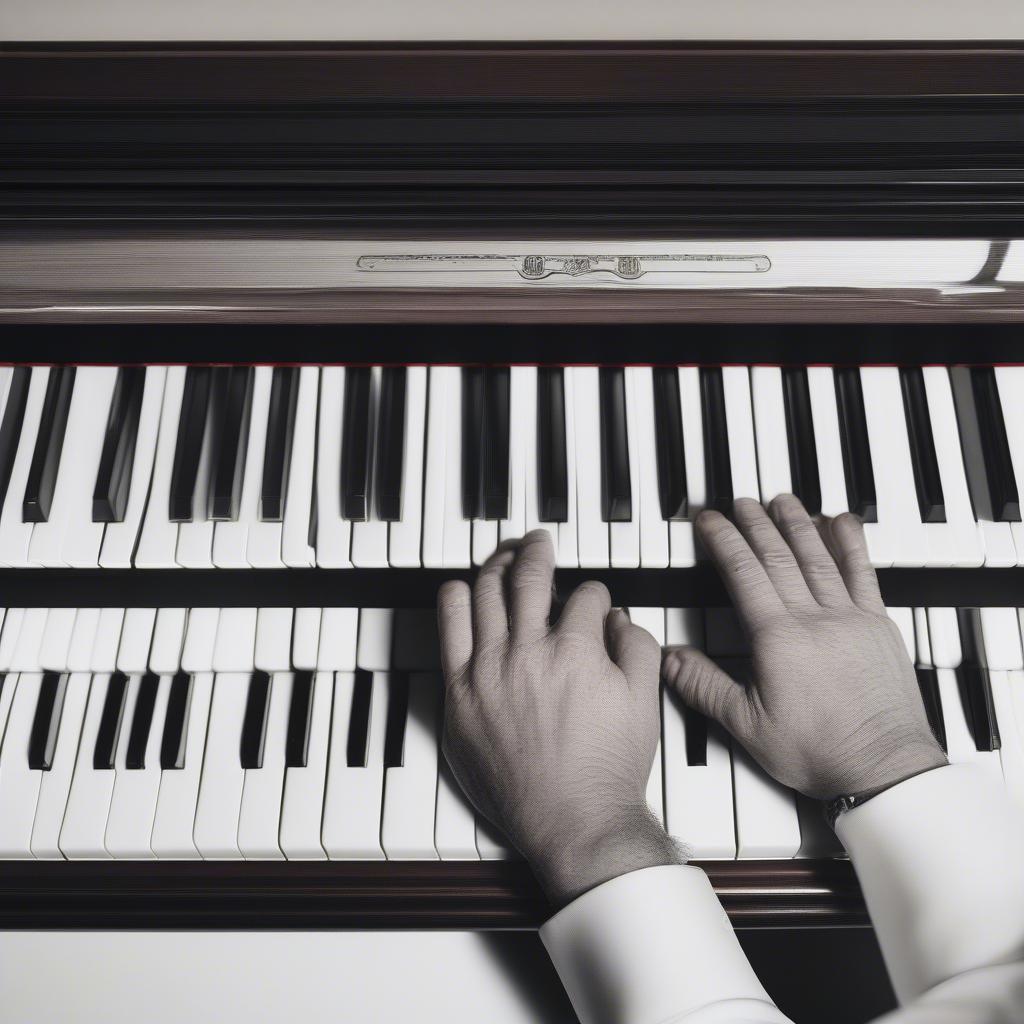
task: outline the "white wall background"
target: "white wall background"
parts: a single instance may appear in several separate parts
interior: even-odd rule
[[[699,0],[433,0],[227,0],[0,0],[0,40],[310,40],[560,40],[583,39],[685,40],[988,39],[1024,39],[1024,2],[1020,0]]]

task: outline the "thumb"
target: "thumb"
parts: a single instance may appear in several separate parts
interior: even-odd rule
[[[661,674],[665,684],[674,690],[683,702],[718,723],[742,743],[751,732],[750,706],[746,688],[738,683],[705,654],[693,647],[684,646],[667,649],[662,660]]]
[[[609,655],[626,677],[631,687],[649,687],[654,690],[658,685],[661,648],[653,636],[645,629],[631,622],[627,614],[621,609],[615,608],[609,614],[606,621],[607,642]]]

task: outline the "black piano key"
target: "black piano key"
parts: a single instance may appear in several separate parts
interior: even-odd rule
[[[371,370],[367,367],[349,367],[345,375],[341,472],[341,511],[344,518],[354,521],[366,521],[368,517],[371,479],[370,474],[373,436],[370,422],[371,408]]]
[[[568,484],[564,385],[564,373],[561,367],[539,367],[537,373],[537,450],[539,519],[543,522],[566,522],[568,518]]]
[[[367,753],[373,684],[373,674],[367,670],[357,669],[354,676],[352,703],[350,713],[346,752],[348,767],[366,767]]]
[[[382,521],[396,521],[401,520],[406,406],[406,383],[407,373],[405,367],[386,367],[382,370],[379,408],[376,461],[375,500],[378,519]]]
[[[624,369],[618,367],[601,367],[600,372],[600,424],[602,519],[607,522],[627,522],[632,520],[632,505],[626,410]]]
[[[160,679],[153,673],[146,673],[140,681],[133,717],[129,733],[125,764],[127,769],[140,770],[145,768],[145,757]]]
[[[462,371],[461,474],[463,518],[468,519],[483,518],[481,462],[484,415],[485,371],[479,367],[464,367]]]
[[[733,504],[733,493],[727,422],[721,369],[717,367],[701,367],[700,373],[706,488],[706,507],[731,515]]]
[[[249,366],[235,366],[215,370],[213,413],[212,454],[207,514],[209,519],[220,521],[236,521],[238,516],[247,447],[249,418],[251,407],[253,368]]]
[[[192,693],[192,676],[179,670],[172,678],[161,743],[160,765],[163,770],[182,770],[185,765],[187,726]]]
[[[800,499],[809,514],[818,515],[821,511],[821,493],[815,437],[806,368],[801,367],[783,367],[782,372],[782,381],[790,466],[793,493]]]
[[[260,496],[260,520],[267,522],[282,522],[290,464],[298,393],[299,371],[297,367],[275,367],[273,372]]]
[[[28,754],[29,767],[33,770],[49,771],[52,766],[66,686],[66,678],[55,672],[46,672],[43,676],[30,734]]]
[[[900,377],[916,490],[921,518],[923,523],[941,523],[946,521],[943,494],[929,412],[923,373],[920,367],[905,367],[900,369]]]
[[[934,736],[941,746],[944,752],[948,752],[943,713],[940,699],[937,673],[935,669],[918,667],[916,672],[923,703],[927,718]]]
[[[683,708],[687,756],[687,765],[692,766],[707,766],[708,721],[704,715],[690,707]]]
[[[975,608],[964,608],[957,611],[962,657],[961,664],[956,670],[958,687],[968,725],[977,750],[988,751],[999,749],[1001,745],[989,675],[986,665],[980,611]]]
[[[23,504],[23,521],[34,523],[46,522],[50,512],[60,461],[75,378],[75,366],[51,368],[41,413],[40,424],[26,485]]]
[[[103,446],[93,495],[92,518],[94,522],[123,522],[128,498],[145,382],[145,369],[141,367],[121,367],[118,371],[107,422]]]
[[[0,426],[0,509],[3,505],[9,488],[11,474],[20,438],[32,369],[25,366],[14,367]]]
[[[212,372],[210,367],[190,366],[186,372],[172,471],[169,504],[169,520],[176,522],[191,522],[193,515],[193,503],[208,411]]]
[[[389,694],[384,749],[384,768],[401,767],[404,762],[404,742],[408,705],[409,675],[403,672],[391,672],[389,680]]]
[[[653,393],[659,498],[662,518],[666,520],[680,520],[686,518],[688,511],[687,492],[678,372],[675,368],[655,367],[653,371]]]
[[[102,710],[94,751],[93,766],[95,770],[112,770],[123,717],[128,680],[123,672],[115,672],[110,676]]]
[[[485,374],[484,433],[482,438],[481,467],[483,518],[497,520],[508,518],[509,510],[509,490],[510,372],[508,368],[490,368]]]
[[[313,673],[309,671],[299,671],[294,674],[290,703],[286,742],[286,767],[306,767],[308,759],[308,748],[312,709],[313,683]]]
[[[994,367],[971,367],[970,372],[974,400],[980,435],[991,506],[995,522],[1021,522],[1020,504],[995,375]]]
[[[257,671],[252,674],[249,685],[240,744],[240,755],[241,767],[248,769],[262,769],[271,685],[271,678],[266,672]]]
[[[877,522],[877,501],[860,374],[858,367],[837,367],[834,372],[840,434],[849,509],[866,522]]]

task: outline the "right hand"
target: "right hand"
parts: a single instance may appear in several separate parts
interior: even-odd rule
[[[668,649],[663,660],[663,677],[683,701],[723,725],[776,780],[806,795],[821,799],[878,791],[948,761],[928,725],[913,667],[897,627],[887,616],[869,560],[861,521],[847,512],[828,524],[830,551],[798,499],[786,494],[771,502],[771,518],[755,500],[738,499],[734,507],[735,526],[718,512],[702,511],[696,522],[697,533],[726,584],[751,647],[753,678],[747,686],[735,681],[702,652],[690,647]]]

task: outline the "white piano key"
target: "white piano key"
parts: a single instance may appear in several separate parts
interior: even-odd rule
[[[329,568],[350,567],[351,522],[341,516],[340,475],[344,409],[345,367],[327,366],[321,372],[320,406],[318,423],[316,484],[317,506],[316,550],[317,566]]]
[[[424,486],[422,552],[423,566],[429,568],[444,567],[444,529],[446,509],[447,440],[449,367],[434,367],[429,370],[429,401],[427,407],[427,429]]]
[[[34,524],[22,522],[24,494],[38,434],[42,409],[50,371],[48,367],[36,366],[32,369],[16,454],[13,462],[7,491],[0,514],[0,564],[23,568],[29,566],[29,548]]]
[[[438,777],[438,714],[441,690],[441,678],[435,674],[411,673],[408,680],[408,704],[405,724],[402,765],[389,767],[385,771],[381,832],[381,844],[389,860],[436,860],[438,856],[434,843],[436,793]]]
[[[282,557],[283,535],[283,521],[263,521],[258,518],[250,524],[246,541],[246,559],[251,568],[282,568],[286,565]],[[307,515],[307,535],[308,533],[308,513]]]
[[[316,564],[316,552],[309,539],[311,515],[317,496],[314,492],[314,472],[317,455],[317,418],[320,372],[319,367],[305,366],[299,370],[299,381],[285,505],[282,525],[281,558],[285,566],[293,568],[311,567]]]
[[[63,856],[59,845],[60,833],[66,810],[84,720],[90,685],[90,675],[86,672],[72,672],[67,681],[61,712],[56,744],[50,770],[43,773],[31,835],[31,854],[38,859],[61,860]]]
[[[212,471],[216,458],[214,450],[215,417],[210,413],[206,415],[192,502],[192,520],[178,523],[178,536],[174,559],[182,568],[213,568],[212,548],[215,522],[208,517],[208,505]]]
[[[887,607],[886,610],[889,617],[897,626],[900,632],[910,660],[914,662],[916,655],[916,636],[912,609],[907,607]]]
[[[635,395],[636,376],[630,371],[636,368],[625,368],[623,376],[626,409],[627,445],[630,473],[631,517],[628,522],[609,522],[608,532],[611,566],[619,568],[637,568],[640,564],[640,534],[641,508],[640,479],[640,458],[637,444],[639,429]]]
[[[365,608],[360,611],[356,663],[359,668],[375,671],[385,671],[391,667],[391,660],[394,613],[394,609]]]
[[[155,468],[160,449],[158,440],[167,390],[168,414],[176,425],[180,409],[184,370],[176,390],[176,399],[167,386],[168,368],[161,366],[147,366],[128,496],[123,522],[106,524],[99,559],[102,568],[130,568],[137,541],[140,549],[134,563],[142,568],[148,556],[157,564],[173,567],[173,554],[177,532],[176,525],[167,521],[171,462],[167,462],[166,471],[157,483]],[[144,544],[140,535],[144,521],[148,521],[147,501],[153,483],[154,525],[157,521],[156,509],[164,514],[165,526],[154,526]],[[173,435],[169,443],[169,458],[173,460]]]
[[[48,612],[40,647],[40,666],[43,670],[65,672],[69,669],[69,651],[76,618],[76,608],[50,608]]]
[[[218,629],[220,610],[216,608],[194,608],[189,611],[181,657],[181,669],[189,673],[207,672],[212,671],[214,650]]]
[[[974,516],[965,473],[955,409],[949,376],[946,367],[930,366],[922,369],[945,509],[946,523],[924,525],[929,538],[929,556],[933,564],[966,567],[983,565],[985,555],[983,540]]]
[[[734,498],[747,497],[758,500],[760,496],[757,472],[757,459],[753,423],[750,381],[746,366],[724,366],[722,370],[723,393],[728,427],[730,461]]]
[[[1017,670],[1024,669],[1024,658],[1022,654],[1021,635],[1017,609],[1013,608],[989,607],[980,609],[980,621],[984,647],[985,664],[989,669],[1000,670]]]
[[[246,436],[242,441],[246,450],[237,521],[216,521],[214,528],[212,560],[215,566],[223,568],[249,568],[248,549],[249,532],[259,520],[259,504],[273,370],[272,366],[256,366],[253,371],[251,404]]]
[[[292,665],[297,670],[316,670],[317,664],[321,623],[321,609],[317,608],[295,608],[292,647]]]
[[[238,846],[238,827],[245,773],[240,756],[240,743],[250,677],[249,673],[218,673],[215,677],[210,708],[204,757],[193,831],[193,841],[203,859],[238,859],[242,856]]]
[[[110,858],[103,841],[114,782],[115,769],[95,769],[93,764],[97,735],[110,678],[109,672],[93,675],[65,813],[59,836],[59,848],[66,859],[99,859]]]
[[[136,568],[175,568],[178,564],[175,557],[178,537],[178,524],[169,519],[170,491],[179,422],[187,368],[182,365],[167,368],[151,479],[151,487],[142,523],[135,563]],[[102,560],[105,566],[110,559],[105,544]]]
[[[25,611],[12,659],[11,670],[18,672],[39,672],[42,668],[40,658],[42,641],[48,613],[46,608],[30,608]]]
[[[476,566],[482,565],[496,550],[499,537],[499,520],[473,519],[471,525],[472,563]]]
[[[700,391],[699,369],[694,366],[685,366],[678,369],[684,454],[686,468],[688,519],[684,521],[674,521],[669,524],[670,540],[670,564],[674,567],[689,567],[696,564],[696,558],[693,522],[697,514],[704,506],[706,499],[706,485],[703,443],[703,421]]]
[[[931,650],[931,646],[928,622],[927,609],[920,607],[913,608],[914,629],[916,644],[916,657],[915,664],[922,667],[934,667]]]
[[[323,608],[317,658],[317,668],[321,670],[340,671],[353,671],[357,666],[357,641],[360,619],[359,610],[355,608]]]
[[[220,610],[213,655],[213,670],[218,673],[225,672],[252,672],[254,668],[254,658],[256,638],[257,608],[224,608]]]
[[[575,400],[575,378],[572,368],[563,368],[563,392],[566,442],[567,498],[567,521],[558,524],[558,542],[556,550],[556,563],[559,568],[570,568],[579,566],[579,557],[577,471],[578,452],[576,439]]]
[[[142,673],[147,670],[156,614],[156,608],[130,608],[125,611],[123,620],[116,664],[117,669],[126,673]]]
[[[0,683],[0,738],[2,738],[7,722],[11,706],[16,689],[17,683],[17,674],[8,674]]]
[[[423,366],[409,366],[406,371],[406,403],[402,481],[401,519],[389,525],[389,563],[395,567],[419,567],[424,503],[424,450],[427,427],[427,368]]]
[[[1024,403],[1020,400],[1024,392],[1024,366],[997,366],[994,371],[1018,494],[1024,494]],[[1024,566],[1024,523],[1009,523],[1016,554],[1016,564]]]
[[[291,650],[293,609],[284,607],[258,609],[255,640],[254,667],[265,672],[287,671],[291,666]]]
[[[0,415],[6,407],[10,386],[13,376],[13,366],[0,367]]]
[[[30,769],[28,757],[29,740],[40,691],[42,676],[36,672],[27,672],[14,679],[5,680],[5,686],[15,687],[0,750],[0,859],[31,859],[31,835],[41,781],[44,771]]]
[[[992,568],[1002,568],[1015,566],[1017,562],[1016,547],[1011,523],[981,521],[980,530],[985,552],[985,566]]]
[[[610,563],[608,524],[602,519],[600,397],[599,367],[594,366],[566,367],[565,376],[573,378],[573,413],[576,453],[577,539],[580,568],[607,568]]]
[[[644,568],[663,568],[669,565],[670,556],[669,525],[661,516],[657,461],[657,443],[654,408],[653,377],[651,367],[630,367],[626,369],[627,380],[632,377],[632,398],[635,415],[629,424],[631,435],[635,434],[636,461],[633,460],[631,444],[631,468],[639,497],[639,512],[634,506],[634,518],[639,517],[640,563]]]
[[[9,671],[14,661],[15,651],[26,611],[24,608],[8,608],[5,613],[0,631],[0,671]]]
[[[962,653],[956,608],[947,607],[927,608],[930,645],[933,665],[938,669],[952,669],[958,667],[962,660]]]
[[[515,377],[513,381],[515,407],[513,434],[518,437],[518,442],[523,461],[523,479],[525,520],[523,530],[524,534],[536,529],[542,529],[548,533],[557,559],[559,552],[559,533],[562,523],[541,521],[538,452],[537,401],[538,373],[536,367],[516,368],[512,371],[519,369],[531,372],[530,383],[515,391]],[[439,788],[439,802],[441,798],[442,788]],[[507,535],[511,537],[511,527]]]
[[[994,703],[1001,741],[1000,760],[1004,781],[1011,799],[1020,813],[1024,813],[1024,671],[991,671],[990,678]]]
[[[383,764],[389,678],[383,673],[375,673],[373,679],[365,766],[348,767],[347,749],[355,676],[351,673],[336,673],[331,734],[321,837],[322,846],[331,860],[379,860],[385,857],[380,841],[384,768]]]
[[[91,658],[101,614],[100,608],[81,608],[77,610],[67,655],[67,669],[72,672],[91,672]]]
[[[664,797],[662,744],[659,737],[646,791],[647,803],[662,825],[665,819]],[[661,608],[643,607],[629,607],[628,613],[632,623],[646,629],[654,638],[660,647],[665,647],[665,610]]]
[[[849,509],[840,434],[834,377],[832,367],[807,367],[808,387],[817,456],[823,516],[834,517]]]
[[[753,366],[750,370],[752,400],[761,498],[766,504],[778,495],[792,493],[793,488],[791,476],[781,369],[777,366]]]
[[[476,828],[474,811],[454,777],[445,759],[439,755],[438,784],[436,799],[434,845],[440,860],[476,860],[480,857],[476,846]]]
[[[112,394],[117,375],[117,367],[78,366],[76,372],[51,507],[46,522],[35,525],[29,549],[29,560],[34,564],[51,567],[66,565],[97,568],[104,527],[92,521],[92,500]]]
[[[445,392],[447,403],[443,410],[445,422],[445,465],[444,478],[445,484],[443,524],[442,529],[443,566],[449,568],[468,568],[471,563],[471,521],[463,517],[462,498],[462,376],[460,367],[443,367],[437,368],[448,376]]]
[[[351,561],[354,566],[368,568],[388,568],[388,523],[377,518],[375,500],[372,492],[368,495],[367,508],[367,520],[360,522],[353,522],[351,530]],[[375,472],[378,440],[377,432],[382,376],[382,367],[376,366],[370,368],[370,414],[368,426],[371,435],[369,450],[369,470],[371,478]]]
[[[281,814],[279,842],[281,851],[287,859],[321,860],[327,858],[320,839],[328,759],[334,680],[332,672],[317,672],[314,680],[306,766],[286,768]]]
[[[506,836],[480,815],[476,815],[476,846],[480,860],[495,861],[516,859],[520,856],[512,846]]]
[[[180,668],[188,614],[185,608],[159,608],[157,612],[153,630],[152,643],[149,656],[149,669],[158,674],[173,674]]]
[[[736,832],[733,804],[732,758],[728,738],[712,721],[708,723],[706,765],[687,764],[687,751],[684,706],[665,689],[661,699],[663,730],[663,757],[666,827],[669,833],[686,846],[695,859],[733,859],[736,855]],[[701,649],[705,648],[703,615],[700,609],[668,608],[666,612],[666,642],[670,645],[688,644]]]
[[[122,742],[119,746],[114,786],[105,835],[105,845],[110,855],[116,859],[151,859],[155,857],[152,847],[151,840],[161,782],[160,750],[171,682],[171,676],[160,677],[144,758],[145,763],[142,769],[127,769],[126,764],[127,742],[132,722],[126,717],[122,727]]]
[[[244,784],[238,820],[238,846],[244,859],[267,860],[284,858],[279,843],[280,820],[285,774],[285,747],[293,678],[292,672],[281,672],[273,674],[267,716],[262,767],[244,769]]]
[[[499,522],[499,541],[518,538],[526,533],[527,486],[526,482],[527,466],[531,466],[535,473],[536,445],[535,435],[536,423],[536,366],[512,366],[510,370],[509,488],[509,516]],[[526,448],[528,436],[533,437],[534,457],[529,460]],[[532,415],[532,423],[527,422]]]
[[[969,727],[959,688],[955,670],[943,668],[936,671],[946,736],[947,754],[951,764],[976,764],[1001,782],[1003,777],[999,750],[981,751],[977,749]]]
[[[167,769],[162,771],[150,844],[155,857],[165,859],[197,859],[200,855],[195,843],[193,832],[201,780],[214,677],[211,672],[199,672],[193,676],[185,730],[184,766],[180,769]]]

